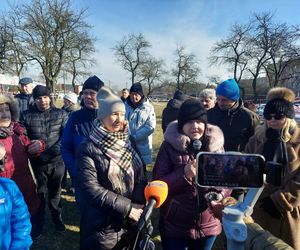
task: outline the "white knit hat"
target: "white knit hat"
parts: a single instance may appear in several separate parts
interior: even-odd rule
[[[78,96],[74,93],[72,92],[70,92],[64,95],[64,99],[66,99],[73,103],[74,104],[76,104],[78,100]]]
[[[115,112],[124,112],[125,114],[125,106],[123,102],[120,98],[120,97],[113,93],[113,91],[109,88],[105,86],[103,86],[99,91],[97,95],[97,100],[99,104],[98,115],[98,117],[100,120],[109,115],[110,115]]]

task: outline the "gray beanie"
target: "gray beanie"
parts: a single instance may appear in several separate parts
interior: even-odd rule
[[[110,115],[115,112],[124,112],[125,114],[125,106],[123,102],[120,98],[120,97],[115,94],[114,94],[112,90],[106,86],[103,86],[98,92],[97,96],[97,100],[99,104],[98,115],[98,117],[100,120],[109,115]]]

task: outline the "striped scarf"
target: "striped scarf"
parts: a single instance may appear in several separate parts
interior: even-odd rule
[[[108,177],[113,187],[115,192],[124,196],[130,197],[134,187],[135,172],[140,168],[140,172],[143,169],[141,160],[138,155],[131,146],[129,140],[128,133],[124,132],[109,132],[98,122],[94,127],[91,134],[90,133],[90,138],[110,160],[108,172]]]

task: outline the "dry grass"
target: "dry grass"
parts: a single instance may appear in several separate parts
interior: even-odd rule
[[[44,228],[43,235],[39,239],[35,241],[31,248],[33,250],[79,250],[79,223],[79,217],[76,206],[74,197],[67,194],[65,190],[63,190],[62,195],[63,217],[67,230],[63,233],[57,233],[55,230],[49,215],[49,211],[47,211],[46,222]],[[154,105],[157,118],[157,126],[154,133],[153,138],[153,155],[155,159],[163,138],[161,126],[161,115],[162,111],[165,106],[165,103],[155,103]],[[153,223],[154,229],[153,238],[157,246],[157,249],[161,249],[160,248],[159,244],[160,240],[159,234],[157,229],[158,219],[158,212],[159,211],[155,210],[153,216]],[[152,164],[147,167],[148,172],[147,174],[149,178],[151,178]],[[56,101],[56,107],[61,107],[63,102]]]

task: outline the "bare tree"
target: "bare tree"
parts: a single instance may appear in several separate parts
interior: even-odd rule
[[[258,96],[257,89],[257,80],[259,76],[262,72],[266,64],[270,58],[269,54],[268,54],[271,47],[271,40],[270,42],[271,37],[272,21],[273,15],[269,13],[265,13],[260,15],[254,13],[253,18],[250,22],[252,26],[252,32],[247,44],[248,50],[248,64],[247,69],[251,74],[253,78],[252,81],[252,86],[254,98],[255,102]]]
[[[15,30],[13,25],[11,25],[10,21],[7,17],[3,15],[0,20],[0,68],[3,72],[7,73],[6,72],[10,73],[14,75],[20,76],[21,72],[25,66],[26,62],[26,59],[20,51],[22,52],[21,47],[16,38],[16,35]]]
[[[118,62],[120,62],[124,70],[125,70],[131,73],[131,82],[133,83],[137,81],[136,78],[139,72],[139,68],[146,62],[149,55],[148,50],[151,46],[149,42],[148,42],[141,33],[137,35],[135,34],[130,34],[124,37],[121,41],[117,42],[117,45],[113,49],[117,58]]]
[[[80,10],[76,12],[72,9],[71,0],[33,0],[32,2],[19,6],[15,6],[10,14],[17,32],[17,37],[18,41],[22,46],[21,50],[17,50],[26,57],[27,61],[33,61],[38,63],[42,70],[47,85],[54,91],[57,80],[63,66],[67,62],[66,59],[72,57],[72,52],[81,44],[86,42],[90,43],[88,48],[93,48],[92,39],[81,39],[84,37],[89,36],[88,31],[90,27],[84,20],[86,10]]]
[[[176,49],[175,53],[177,57],[175,61],[176,65],[171,71],[172,74],[176,79],[177,90],[184,90],[188,84],[195,84],[197,83],[197,79],[200,73],[200,70],[196,61],[196,57],[193,53],[187,54],[184,47],[182,46],[181,46]]]
[[[285,72],[287,67],[293,64],[295,60],[299,58],[299,31],[293,27],[288,26],[286,23],[275,24],[272,30],[271,38],[270,39],[271,43],[271,47],[269,51],[270,58],[269,63],[265,68],[270,82],[269,81],[270,86],[274,87],[275,86],[282,85],[284,78]]]
[[[90,75],[90,73],[87,69],[91,67],[91,66],[95,64],[95,60],[92,57],[92,52],[94,52],[94,50],[93,41],[91,37],[87,35],[84,32],[80,34],[75,34],[80,36],[82,37],[78,37],[78,40],[83,41],[79,44],[74,44],[74,46],[70,51],[68,55],[65,59],[64,67],[64,71],[68,73],[71,77],[71,83],[74,91],[75,93],[76,85],[76,81],[79,76],[86,76]]]
[[[248,60],[247,59],[248,52],[247,49],[246,44],[248,40],[250,28],[250,25],[245,25],[235,24],[231,27],[230,34],[227,38],[223,39],[215,44],[211,50],[209,59],[210,61],[210,65],[217,64],[222,65],[220,64],[225,64],[229,66],[229,68],[233,70],[234,79],[238,82],[240,81],[246,68]]]
[[[139,74],[141,78],[142,76],[141,82],[146,82],[147,88],[148,90],[146,96],[147,96],[151,95],[155,88],[159,88],[161,84],[161,78],[164,73],[166,73],[163,68],[163,62],[162,60],[158,60],[153,57],[149,57],[147,61],[142,65],[141,65]]]

